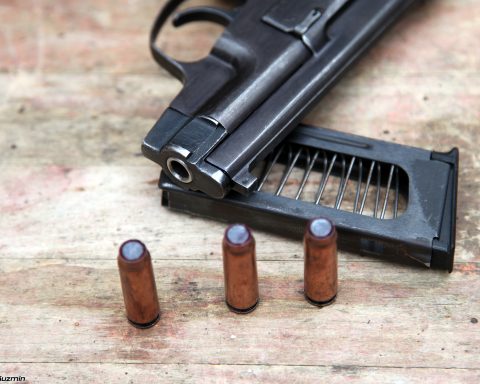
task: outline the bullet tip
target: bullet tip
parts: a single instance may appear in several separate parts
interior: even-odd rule
[[[323,238],[328,237],[331,233],[333,229],[333,225],[332,224],[328,219],[322,218],[318,218],[313,220],[312,220],[309,225],[309,229],[311,234],[316,237],[319,238]]]
[[[227,229],[226,234],[227,239],[231,244],[236,245],[241,245],[245,243],[249,240],[250,236],[250,232],[249,230],[245,225],[241,224],[235,224],[233,225],[232,225]]]
[[[122,245],[120,249],[120,253],[124,259],[131,261],[133,261],[137,260],[141,258],[145,252],[145,246],[140,241],[136,240],[129,240],[122,244]]]

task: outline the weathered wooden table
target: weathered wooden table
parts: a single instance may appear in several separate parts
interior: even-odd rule
[[[140,156],[140,142],[147,131],[181,87],[149,57],[146,41],[150,24],[162,2],[152,0],[119,2],[111,0],[61,1],[0,0],[0,376],[24,376],[28,382],[165,382],[248,383],[361,382],[478,383],[480,379],[480,233],[480,158],[477,150],[480,145],[480,0],[431,0],[409,14],[348,75],[307,119],[313,124],[436,150],[461,149],[456,265],[453,274],[393,264],[344,252],[340,253],[340,291],[336,304],[320,310],[307,304],[302,295],[302,243],[256,232],[261,299],[259,309],[247,316],[233,315],[224,306],[220,241],[224,225],[167,211],[160,206],[160,191],[156,188],[159,167]],[[162,312],[161,322],[150,330],[137,330],[126,323],[116,263],[117,248],[124,239],[138,237],[148,245],[152,253]],[[166,31],[161,45],[178,56],[190,59],[203,56],[220,29],[201,25]]]

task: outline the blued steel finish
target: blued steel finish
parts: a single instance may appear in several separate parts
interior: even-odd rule
[[[204,194],[185,190],[175,185],[163,174],[160,180],[160,187],[163,191],[163,205],[176,210],[229,222],[241,222],[255,228],[298,239],[302,239],[304,226],[314,217],[329,217],[334,221],[339,235],[338,245],[339,249],[371,256],[401,260],[406,257],[414,259],[428,267],[452,271],[454,261],[459,151],[455,148],[445,154],[316,127],[299,126],[282,145],[304,149],[295,167],[304,168],[306,177],[313,168],[327,176],[333,157],[345,158],[346,168],[337,162],[330,173],[341,181],[336,206],[326,206],[317,198],[310,201],[292,198],[269,192],[264,188],[245,196],[233,192],[221,200],[210,198]],[[360,178],[354,196],[366,196],[365,192],[374,193],[378,179],[368,177],[371,164],[382,165],[381,180],[386,192],[390,191],[389,207],[402,195],[406,200],[405,212],[382,218],[385,205],[382,199],[374,199],[377,215],[362,213],[362,198],[358,198],[353,211],[341,204],[345,186],[352,188]],[[269,164],[277,163],[291,169],[295,156],[291,158],[289,167],[288,158],[279,157],[277,161],[274,150]],[[309,164],[305,149],[314,160],[316,152],[320,153],[313,163]],[[398,177],[390,178],[392,166],[398,171]],[[298,185],[299,191],[305,186],[297,180],[293,185]],[[351,173],[346,170],[355,158]],[[260,180],[262,185],[266,175],[263,171]],[[324,162],[323,154],[327,154],[328,163]]]
[[[249,313],[255,309],[259,301],[259,293],[255,251],[255,240],[249,228],[241,224],[235,224],[228,227],[225,232],[223,240],[223,257],[226,305],[233,311],[237,313]]]
[[[332,303],[336,298],[338,287],[338,283],[337,238],[337,233],[334,226],[328,219],[322,218],[317,218],[310,221],[306,228],[304,238],[304,293],[307,300],[311,303],[318,306],[324,306]]]
[[[417,0],[280,0],[244,1],[242,5],[230,11],[207,7],[190,9],[177,15],[173,20],[176,26],[192,21],[205,20],[216,22],[227,27],[207,57],[195,63],[178,62],[165,55],[154,43],[162,27],[183,0],[170,0],[159,15],[151,33],[151,50],[154,57],[165,69],[184,82],[184,87],[145,138],[142,147],[144,155],[159,164],[174,183],[182,188],[201,191],[214,198],[223,198],[232,188],[244,195],[254,191],[258,182],[251,171],[255,164],[265,158],[297,125],[305,115],[362,53]]]
[[[121,245],[117,259],[125,305],[127,318],[131,324],[138,328],[148,328],[154,325],[159,319],[160,315],[160,311],[155,280],[150,253],[142,242],[135,240],[129,240]]]

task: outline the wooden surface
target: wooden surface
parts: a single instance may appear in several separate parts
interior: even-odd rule
[[[257,232],[258,266],[262,304],[249,316],[233,315],[224,306],[220,240],[224,225],[170,212],[160,206],[160,191],[156,188],[159,167],[140,156],[140,141],[181,86],[152,62],[146,44],[149,26],[162,2],[150,0],[113,1],[0,0],[0,376],[23,376],[31,383],[73,382],[132,383],[158,382],[219,383],[243,382],[300,383],[310,382],[353,383],[478,383],[480,379],[480,234],[479,158],[480,130],[480,0],[431,0],[409,14],[349,74],[306,120],[314,124],[441,151],[457,145],[461,150],[456,264],[452,274],[390,263],[343,252],[339,255],[340,288],[337,303],[321,310],[307,304],[302,295],[302,244]],[[131,236],[143,239],[152,253],[162,313],[161,322],[150,330],[136,330],[126,323],[116,262],[117,246]],[[182,58],[200,57],[220,30],[202,24],[165,32],[161,45]]]

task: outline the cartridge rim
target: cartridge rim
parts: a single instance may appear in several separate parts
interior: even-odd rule
[[[225,301],[226,304],[230,311],[231,311],[237,314],[248,314],[254,311],[257,307],[260,301],[258,298],[254,305],[245,309],[237,308],[229,304],[228,301]]]
[[[138,323],[133,321],[128,318],[127,319],[130,324],[137,328],[141,329],[145,329],[153,327],[160,319],[160,314],[158,314],[156,318],[150,322],[146,323]]]
[[[304,294],[305,299],[311,304],[318,307],[324,307],[330,305],[336,300],[337,296],[337,294],[334,295],[331,299],[324,301],[316,301],[310,298],[309,298],[307,294]]]

